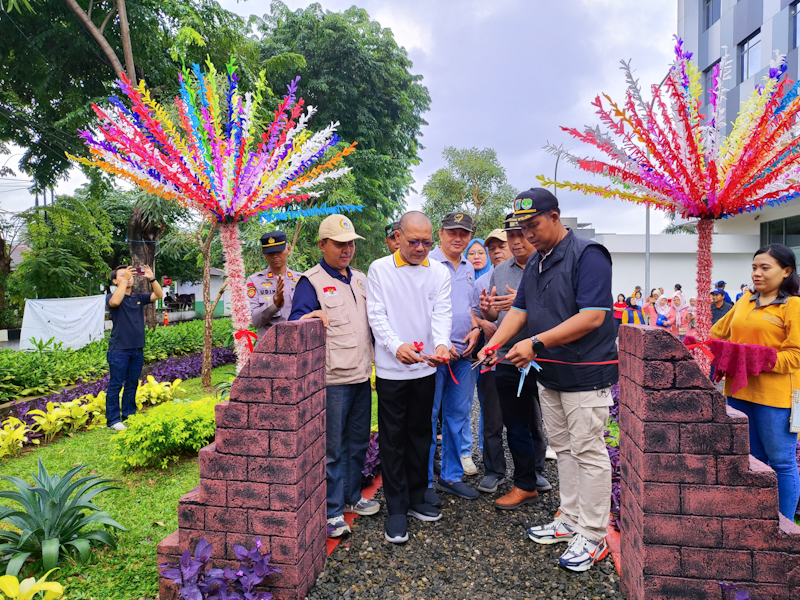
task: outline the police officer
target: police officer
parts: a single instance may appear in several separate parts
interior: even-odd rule
[[[287,269],[287,259],[292,247],[287,243],[287,235],[281,231],[274,231],[261,236],[262,252],[270,267],[250,276],[246,284],[253,325],[257,328],[259,338],[273,325],[286,321],[291,313],[292,301],[299,274]]]
[[[527,534],[533,541],[542,544],[570,542],[559,563],[572,571],[586,571],[609,553],[605,538],[611,495],[611,466],[604,438],[604,430],[612,402],[611,388],[618,380],[616,337],[612,309],[613,299],[611,290],[612,266],[610,254],[602,245],[577,236],[562,224],[557,198],[544,188],[533,188],[518,195],[514,204],[514,214],[524,235],[537,251],[526,264],[512,307],[485,349],[479,351],[479,359],[486,356],[488,347],[506,343],[527,326],[527,337],[515,344],[505,358],[518,368],[527,368],[539,357],[542,370],[537,376],[541,406],[551,445],[557,454],[560,489],[560,514],[550,523],[529,528]]]

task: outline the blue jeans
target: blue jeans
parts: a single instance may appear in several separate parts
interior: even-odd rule
[[[750,453],[757,459],[767,464],[776,472],[779,498],[779,511],[788,519],[793,520],[800,498],[800,478],[796,457],[797,434],[791,433],[789,427],[791,409],[771,407],[729,397],[727,405],[744,413],[749,420]]]
[[[361,497],[362,472],[369,443],[371,419],[371,386],[368,380],[362,383],[326,386],[326,451],[327,495],[327,519],[343,515],[345,505],[356,505]]]
[[[435,375],[436,387],[431,420],[433,430],[428,469],[428,479],[429,487],[433,486],[434,475],[433,460],[436,444],[436,426],[440,406],[442,410],[442,446],[441,450],[442,460],[441,476],[444,481],[450,483],[461,481],[463,474],[463,468],[460,460],[462,447],[464,443],[464,429],[470,430],[470,414],[472,403],[472,387],[471,360],[463,357],[451,362],[450,366],[456,379],[460,382],[457,386],[452,379],[447,365],[438,367]]]
[[[124,350],[111,350],[107,352],[107,360],[109,367],[109,381],[106,399],[106,416],[108,426],[124,421],[136,412],[136,403],[135,399],[144,361],[143,354],[143,349],[128,349]],[[120,410],[120,391],[124,387],[122,397],[121,412]]]

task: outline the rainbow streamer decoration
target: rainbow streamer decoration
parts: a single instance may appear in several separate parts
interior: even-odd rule
[[[260,215],[260,219],[261,223],[267,223],[279,221],[283,221],[335,214],[339,214],[345,212],[362,212],[365,206],[357,205],[340,205],[328,206],[324,204],[320,206],[304,210],[275,212],[270,209]]]
[[[79,131],[90,153],[90,159],[68,155],[71,159],[121,177],[160,197],[177,202],[219,222],[229,284],[239,366],[243,366],[250,353],[248,331],[250,320],[238,227],[239,222],[286,203],[303,202],[321,196],[318,185],[348,173],[350,168],[341,166],[342,160],[354,150],[355,142],[319,165],[325,154],[339,142],[336,122],[315,133],[308,131],[308,123],[316,111],[297,96],[298,77],[291,83],[271,122],[262,133],[256,116],[262,103],[265,84],[263,72],[259,77],[255,93],[241,94],[234,61],[226,65],[227,84],[218,81],[218,73],[209,59],[205,73],[196,63],[180,73],[180,94],[173,100],[178,115],[175,123],[163,107],[153,100],[142,82],[136,87],[124,76],[116,84],[128,100],[128,105],[117,97],[110,97],[107,110],[92,104],[98,120],[95,131]],[[218,88],[224,88],[224,102],[218,92]]]
[[[706,113],[702,114],[703,96],[701,73],[676,35],[675,58],[663,86],[652,86],[652,103],[645,102],[629,62],[621,61],[628,86],[624,104],[615,103],[606,93],[592,102],[602,126],[586,126],[583,130],[561,127],[572,137],[596,148],[605,158],[580,157],[548,143],[545,149],[584,171],[609,178],[608,185],[571,182],[556,182],[542,175],[536,178],[544,185],[642,204],[698,221],[698,257],[697,288],[699,294],[711,289],[711,246],[714,220],[787,202],[800,196],[800,135],[797,118],[800,108],[800,84],[793,84],[783,76],[787,69],[785,56],[777,53],[763,82],[743,105],[729,135],[725,138],[726,114],[726,81],[731,78],[733,63],[725,47],[721,59],[713,69]],[[694,351],[695,358],[708,373],[709,361],[701,347],[708,343],[711,324],[710,303],[699,302],[697,312],[698,337],[701,346]]]

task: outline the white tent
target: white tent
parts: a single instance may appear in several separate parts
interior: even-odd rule
[[[62,342],[66,348],[78,349],[97,339],[102,339],[104,332],[105,295],[55,299],[26,300],[20,340],[20,350],[34,349],[33,340],[49,341],[52,337],[55,342]]]

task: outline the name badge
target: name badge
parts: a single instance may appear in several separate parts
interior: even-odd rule
[[[337,296],[338,294],[336,287],[324,287],[323,290],[324,296],[327,297]]]

